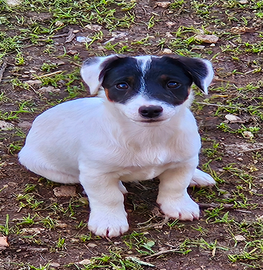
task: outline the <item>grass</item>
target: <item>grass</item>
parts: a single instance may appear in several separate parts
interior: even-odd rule
[[[174,266],[179,260],[184,268],[202,265],[230,269],[235,265],[240,269],[262,269],[263,237],[263,221],[259,206],[262,201],[261,183],[263,158],[261,149],[232,155],[225,150],[228,144],[260,143],[262,136],[263,106],[262,100],[262,53],[263,49],[262,36],[263,1],[251,0],[243,3],[237,0],[225,1],[192,1],[174,0],[166,9],[150,6],[142,7],[140,2],[124,0],[68,1],[61,0],[51,1],[42,0],[32,1],[23,0],[21,5],[14,7],[7,6],[5,1],[0,0],[0,70],[4,63],[8,63],[1,82],[0,105],[0,120],[13,124],[13,128],[0,131],[0,159],[1,177],[0,196],[6,199],[0,208],[3,213],[0,219],[0,233],[10,238],[11,266],[15,269],[54,269],[51,263],[60,261],[60,269],[149,269],[154,266],[158,269],[169,268],[169,260]],[[56,198],[52,192],[56,184],[21,171],[17,163],[17,154],[23,144],[27,130],[19,126],[22,122],[31,122],[36,115],[50,107],[70,99],[86,96],[86,89],[80,78],[79,69],[85,57],[115,53],[134,55],[139,54],[161,54],[165,48],[177,54],[211,59],[215,68],[216,78],[209,89],[210,94],[206,97],[195,87],[196,99],[192,107],[200,126],[203,148],[200,156],[202,169],[212,175],[217,183],[216,187],[190,189],[191,196],[202,206],[201,219],[192,223],[166,219],[152,211],[155,199],[149,199],[157,183],[145,183],[146,192],[133,188],[134,194],[128,196],[127,205],[132,221],[131,230],[120,238],[109,240],[94,236],[87,230],[88,202],[81,192],[74,198]],[[194,37],[198,34],[214,34],[220,38],[215,46],[198,42]],[[78,44],[74,38],[70,44],[64,43],[70,28],[76,30],[76,35],[90,38],[83,44]],[[232,114],[242,118],[240,123],[226,122],[225,114]],[[23,247],[46,248],[47,252],[31,252]],[[23,255],[31,253],[44,259],[31,261]],[[58,91],[42,92],[38,89],[52,85]],[[86,25],[97,25],[99,30],[90,30]],[[243,135],[248,131],[253,134],[253,138],[247,138]],[[40,84],[30,85],[30,80],[40,80]],[[78,263],[87,258],[85,265]]]

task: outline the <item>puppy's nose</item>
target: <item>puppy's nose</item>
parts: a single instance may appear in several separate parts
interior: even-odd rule
[[[151,106],[141,106],[139,109],[139,114],[144,117],[147,118],[157,118],[162,113],[163,109],[161,106],[149,105]]]

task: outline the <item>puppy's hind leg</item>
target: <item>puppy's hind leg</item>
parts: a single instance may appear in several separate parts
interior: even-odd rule
[[[193,176],[189,186],[197,186],[202,187],[207,186],[211,186],[216,184],[215,180],[208,174],[196,168]]]
[[[48,161],[40,155],[38,155],[33,152],[28,151],[25,147],[20,151],[19,155],[19,162],[23,165],[29,170],[52,181],[60,183],[68,184],[72,184],[79,183],[78,174],[79,174],[78,170],[73,173],[71,173],[63,172],[56,168]]]

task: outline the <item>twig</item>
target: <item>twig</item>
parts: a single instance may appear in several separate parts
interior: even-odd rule
[[[169,249],[171,250],[166,250],[155,253],[146,257],[144,257],[144,259],[148,259],[154,257],[166,254],[175,252],[179,252],[181,250],[177,249]]]
[[[233,206],[235,205],[231,204],[225,204],[209,203],[199,203],[197,204],[201,207],[199,208],[213,208],[222,207],[226,209],[233,209]]]
[[[4,62],[1,69],[0,70],[0,82],[1,82],[3,75],[7,66],[7,62]]]
[[[251,148],[253,149],[249,149],[245,150],[239,152],[241,153],[244,153],[249,152],[262,150],[263,148],[263,147],[258,147],[260,148],[253,148],[255,149]]]
[[[64,71],[60,70],[55,72],[54,72],[40,76],[38,76],[38,78],[42,78],[51,76],[62,73]]]

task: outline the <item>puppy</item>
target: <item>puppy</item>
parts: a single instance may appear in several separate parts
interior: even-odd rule
[[[81,183],[89,199],[90,213],[88,224],[89,229],[97,235],[105,237],[116,237],[128,230],[127,214],[124,207],[124,194],[126,190],[122,182],[152,179],[158,176],[160,180],[159,190],[157,201],[163,213],[169,217],[182,220],[192,220],[199,217],[199,206],[188,196],[187,189],[188,185],[214,185],[214,181],[209,175],[197,169],[198,161],[198,155],[201,145],[196,122],[189,108],[192,99],[191,86],[194,82],[205,94],[213,76],[213,70],[210,62],[202,59],[173,56],[139,56],[135,57],[115,55],[105,57],[95,57],[87,60],[82,66],[81,71],[82,78],[88,84],[91,95],[101,92],[100,96],[73,100],[58,105],[48,110],[36,118],[26,139],[25,145],[19,154],[19,161],[31,171],[53,181],[66,184]]]

